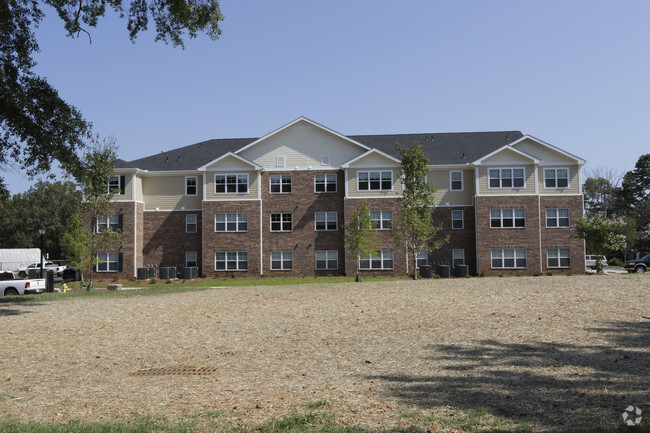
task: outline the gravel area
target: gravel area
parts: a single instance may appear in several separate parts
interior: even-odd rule
[[[257,422],[287,414],[311,402],[327,400],[325,408],[347,422],[371,426],[396,427],[402,413],[417,410],[432,417],[482,407],[501,417],[528,423],[540,430],[619,423],[624,408],[635,404],[650,413],[650,277],[634,275],[601,276],[483,278],[230,288],[171,295],[73,299],[66,302],[0,303],[0,324],[3,334],[0,344],[0,417],[53,422],[126,419],[136,413],[161,415],[172,422],[201,412],[220,411],[242,422]]]

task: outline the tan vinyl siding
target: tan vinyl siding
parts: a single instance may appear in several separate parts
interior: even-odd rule
[[[560,152],[548,147],[539,144],[529,139],[527,139],[517,144],[515,148],[533,156],[539,159],[545,163],[565,163],[568,165],[572,165],[576,163],[575,159],[563,154]]]
[[[285,156],[285,167],[289,169],[297,167],[311,167],[316,168],[321,167],[321,156],[326,155],[330,156],[332,167],[338,167],[344,163],[364,153],[366,150],[339,137],[305,122],[300,122],[243,151],[239,155],[267,169],[279,168],[276,164],[276,157]]]
[[[135,179],[135,197],[136,201],[140,201],[140,202],[144,201],[143,184],[143,179],[140,177],[136,176]]]
[[[208,166],[206,170],[233,171],[247,171],[251,169],[252,165],[235,157],[231,156],[228,156],[215,163]]]
[[[124,189],[124,193],[123,195],[119,195],[115,197],[118,200],[127,201],[131,201],[132,199],[132,193],[134,185],[133,184],[132,179],[132,175],[130,174],[118,174],[118,176],[124,176],[125,182]]]
[[[258,175],[256,171],[234,171],[222,172],[223,171],[215,172],[206,172],[205,176],[207,180],[206,185],[206,201],[214,201],[223,200],[227,201],[247,199],[248,200],[258,198],[258,190],[259,186],[258,181]],[[215,189],[214,178],[215,174],[248,174],[248,180],[249,184],[248,189],[248,193],[242,194],[215,194]]]
[[[148,177],[143,179],[143,193],[145,204],[145,210],[182,210],[184,207],[186,210],[202,208],[202,177],[198,175],[198,194],[195,196],[185,196],[185,175],[173,176],[156,176]]]
[[[506,195],[529,194],[535,194],[535,168],[533,164],[520,164],[522,165],[486,166],[479,166],[479,194],[484,195]],[[525,180],[525,184],[523,188],[496,188],[492,189],[488,188],[488,169],[498,169],[500,168],[508,168],[506,169],[523,168],[525,171],[524,176]]]
[[[514,151],[510,149],[505,149],[501,151],[484,160],[483,159],[483,164],[497,164],[501,163],[508,164],[518,163],[525,164],[531,164],[532,160],[531,158]]]
[[[474,169],[436,169],[431,169],[427,178],[428,183],[436,187],[435,200],[435,205],[447,205],[448,202],[451,206],[470,205],[473,203],[474,188],[475,184],[474,179]],[[450,171],[461,171],[463,174],[463,191],[450,191]]]
[[[402,183],[399,177],[400,172],[400,168],[362,168],[356,169],[349,169],[348,186],[349,197],[394,197],[401,196],[402,192]],[[360,171],[392,171],[393,186],[392,190],[388,191],[366,191],[368,190],[358,191],[357,174]]]
[[[551,195],[556,194],[579,194],[580,190],[579,179],[579,166],[571,166],[567,164],[566,166],[555,165],[553,166],[538,166],[538,175],[539,193],[543,195],[547,194]],[[565,168],[569,170],[569,188],[545,188],[544,169],[562,169]]]

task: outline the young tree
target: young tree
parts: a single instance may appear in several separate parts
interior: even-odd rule
[[[434,240],[436,236],[442,229],[442,224],[434,224],[432,212],[435,205],[434,200],[435,188],[426,182],[426,177],[429,171],[428,166],[429,161],[419,143],[413,142],[409,149],[399,148],[401,155],[401,176],[403,184],[403,195],[400,213],[394,220],[392,234],[397,244],[405,243],[407,251],[412,256],[413,268],[413,278],[417,280],[417,253],[421,251],[429,252],[439,248],[449,240],[448,236],[441,239]]]
[[[77,154],[88,137],[91,126],[76,108],[64,101],[46,79],[33,72],[36,65],[32,54],[39,51],[35,30],[44,17],[42,7],[52,7],[63,22],[64,28],[68,36],[75,37],[83,33],[89,35],[88,29],[96,26],[108,8],[112,8],[119,16],[128,18],[127,29],[133,41],[141,31],[146,30],[151,20],[155,24],[156,40],[171,42],[174,46],[183,45],[184,31],[191,39],[202,31],[215,40],[220,34],[219,22],[223,20],[218,0],[5,0],[0,2],[0,128],[0,165],[6,161],[18,161],[23,168],[31,168],[30,172],[49,170],[53,160],[58,160],[64,168],[72,172],[79,162]]]
[[[610,219],[601,215],[595,215],[588,218],[584,218],[577,220],[574,229],[578,238],[584,239],[588,246],[588,250],[597,255],[596,269],[598,273],[602,273],[602,269],[601,256],[612,250],[617,250],[621,248],[625,245],[626,239],[624,235],[617,233],[618,231],[622,230],[625,224],[624,220],[620,218]]]
[[[587,216],[599,214],[609,216],[616,214],[620,214],[620,209],[617,209],[617,194],[619,193],[622,176],[611,169],[596,168],[591,170],[585,170],[585,179],[583,187],[585,210]]]
[[[650,250],[650,154],[643,154],[638,160],[635,166],[634,170],[629,171],[624,175],[618,202],[623,214],[634,220],[636,228],[637,245],[637,250]]]
[[[345,245],[351,257],[354,258],[356,265],[356,282],[361,282],[360,267],[360,257],[368,257],[376,254],[376,248],[377,242],[372,225],[372,217],[366,201],[363,201],[361,209],[352,215],[352,219],[349,224],[345,227]]]
[[[66,250],[82,270],[89,274],[89,281],[88,288],[92,291],[94,267],[98,264],[98,252],[122,247],[123,235],[121,230],[114,231],[108,228],[100,229],[99,222],[103,219],[107,218],[113,202],[113,197],[116,191],[110,189],[110,180],[114,175],[114,163],[116,159],[116,146],[112,139],[101,142],[97,139],[93,139],[82,159],[82,171],[79,175],[83,197],[79,221],[75,221],[72,229],[65,238]]]

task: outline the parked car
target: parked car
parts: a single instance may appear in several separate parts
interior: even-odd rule
[[[595,269],[596,269],[597,257],[599,256],[595,255],[586,255],[585,258],[585,262],[586,268]],[[602,267],[607,266],[607,261],[606,257],[601,255],[600,257],[601,259]]]
[[[66,266],[56,264],[52,262],[44,262],[43,265],[45,271],[52,270],[57,276],[61,276],[66,267]],[[41,263],[33,263],[28,266],[23,268],[18,268],[19,276],[23,278],[28,275],[30,269],[40,269]]]
[[[10,272],[12,279],[0,281],[0,294],[4,296],[31,294],[39,294],[46,291],[46,284],[44,279],[30,279],[26,280],[22,279],[15,279],[13,273]]]
[[[624,268],[629,272],[643,273],[647,271],[650,266],[650,254],[648,254],[640,259],[633,260],[629,260],[624,263]]]

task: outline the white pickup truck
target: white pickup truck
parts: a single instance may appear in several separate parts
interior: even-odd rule
[[[3,272],[0,277],[0,295],[4,296],[34,294],[39,294],[46,291],[46,284],[44,279],[15,279],[13,273],[7,272]]]
[[[55,272],[53,273],[58,276],[62,276],[63,270],[65,270],[66,266],[56,264],[52,262],[44,262],[43,265],[45,271],[51,270]],[[28,275],[30,269],[40,269],[40,263],[33,263],[28,266],[18,269],[19,276],[23,278]]]

